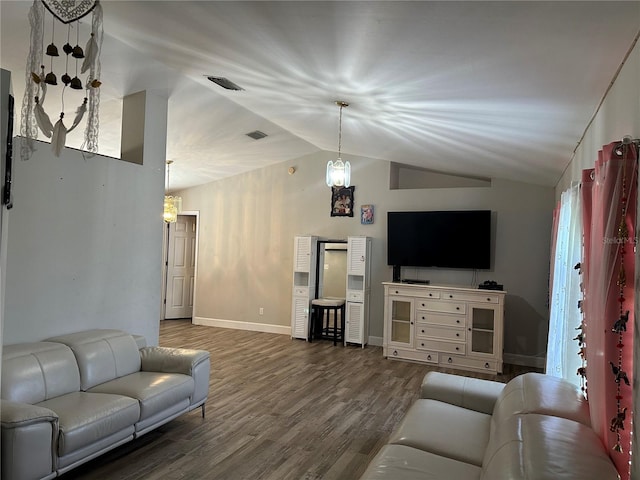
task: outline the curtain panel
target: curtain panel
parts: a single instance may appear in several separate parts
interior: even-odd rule
[[[599,153],[595,168],[583,171],[581,192],[583,233],[583,259],[582,266],[584,325],[586,345],[586,363],[587,393],[593,427],[609,450],[622,480],[629,479],[630,441],[632,414],[634,300],[637,187],[637,149],[633,144],[621,146],[618,141],[605,146]]]

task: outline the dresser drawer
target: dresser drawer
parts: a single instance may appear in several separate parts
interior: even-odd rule
[[[495,304],[499,303],[499,295],[494,294],[487,291],[483,291],[479,290],[478,293],[464,292],[443,291],[441,298],[448,300],[469,302],[480,303],[488,303]]]
[[[400,287],[392,286],[388,286],[388,295],[397,295],[415,297],[423,297],[425,294],[424,289],[415,287],[414,288],[407,286]]]
[[[442,314],[434,313],[426,311],[416,311],[416,318],[417,322],[422,323],[427,323],[437,325],[457,327],[464,327],[466,323],[465,317],[461,316],[454,315],[448,314]]]
[[[348,290],[346,299],[347,301],[356,302],[363,302],[364,300],[364,294],[362,291],[352,290]]]
[[[309,295],[309,288],[307,287],[294,286],[293,293],[294,296],[301,296],[308,297]]]
[[[437,365],[439,362],[439,357],[437,352],[424,351],[420,350],[413,350],[398,348],[388,347],[387,354],[387,358],[391,358],[409,360]]]
[[[417,304],[417,309],[424,309],[429,311],[433,311],[447,313],[458,313],[462,314],[466,313],[466,305],[467,304],[453,301],[433,300],[420,300]]]
[[[431,291],[429,292],[422,292],[422,297],[423,297],[427,300],[436,299],[440,299],[442,294],[438,291]],[[425,302],[421,299],[419,299],[416,303],[417,307],[420,308],[425,308],[424,306]]]
[[[498,362],[494,360],[484,360],[473,358],[451,355],[441,354],[439,363],[442,367],[460,367],[482,371],[488,371],[492,372],[501,371],[502,369],[498,369]]]
[[[440,352],[460,354],[465,354],[466,350],[466,343],[457,343],[453,342],[443,341],[424,339],[417,339],[415,343],[417,349],[432,350],[430,351]]]
[[[416,326],[416,333],[417,337],[425,337],[456,341],[465,341],[466,337],[466,330],[463,328],[456,328],[437,326],[427,324],[417,323]]]

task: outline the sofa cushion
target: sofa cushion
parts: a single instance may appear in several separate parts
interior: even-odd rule
[[[24,403],[35,404],[57,396],[80,390],[80,377],[76,360],[70,348],[58,343],[40,342],[4,346],[2,354],[2,373],[1,394],[3,399]]]
[[[125,396],[96,393],[76,392],[57,397],[38,404],[55,412],[59,418],[59,432],[57,452],[61,457],[99,441],[106,437],[122,431],[133,433],[133,426],[138,420],[140,412],[138,402],[134,399]]]
[[[428,399],[419,399],[410,408],[402,421],[390,438],[389,443],[408,446],[470,464],[481,466],[489,436],[491,416],[478,412],[442,402]]]
[[[384,446],[372,461],[360,480],[479,480],[481,472],[480,467],[451,459],[406,446],[393,444]]]
[[[96,386],[88,391],[92,393],[107,393],[123,395],[137,399],[140,405],[140,422],[171,407],[178,405],[188,405],[190,397],[194,390],[194,379],[187,375],[171,373],[143,372],[137,372]],[[187,400],[186,404],[182,401]]]
[[[493,413],[493,423],[499,423],[516,414],[533,413],[560,417],[579,422],[587,426],[591,426],[588,403],[577,387],[562,379],[539,373],[527,373],[516,377],[508,382],[497,400]]]
[[[128,333],[118,330],[97,329],[49,338],[48,341],[61,343],[69,346],[73,351],[76,357],[80,373],[81,383],[81,389],[85,391],[96,385],[139,371],[141,363],[139,349],[135,339]]]
[[[437,400],[488,414],[492,414],[496,401],[505,387],[504,383],[432,371],[426,374],[421,385],[421,398]]]
[[[513,415],[499,424],[492,434],[485,455],[482,468],[481,480],[617,480],[618,476],[615,468],[595,432],[589,427],[581,423],[558,417],[534,414]]]

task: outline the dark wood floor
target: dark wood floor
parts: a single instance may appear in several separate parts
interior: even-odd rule
[[[64,475],[64,479],[154,479],[279,480],[357,479],[416,398],[423,376],[434,368],[418,364],[384,359],[381,347],[334,347],[330,341],[305,342],[280,335],[191,325],[190,321],[167,320],[160,323],[160,345],[204,349],[211,352],[210,394],[206,406],[206,418],[202,419],[199,410],[184,415],[148,434],[106,454]],[[522,372],[522,368],[506,365],[504,374],[496,378],[504,382]],[[473,376],[495,379],[481,374]]]

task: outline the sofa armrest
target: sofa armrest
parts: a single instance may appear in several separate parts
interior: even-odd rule
[[[1,478],[14,479],[48,478],[55,475],[56,464],[55,449],[55,443],[58,432],[58,417],[54,412],[46,408],[34,405],[4,400],[0,400],[1,450]]]
[[[204,404],[208,396],[210,376],[210,355],[209,351],[178,348],[158,347],[145,347],[140,349],[142,371],[149,371],[169,373],[179,373],[191,376],[194,380],[194,391],[191,397],[191,402],[190,409],[193,409]]]
[[[209,362],[210,356],[209,351],[188,349],[163,347],[154,346],[140,348],[141,362],[141,371],[148,371],[170,373],[179,373],[192,376],[194,371],[201,362]]]
[[[483,413],[492,414],[497,399],[504,388],[504,383],[437,372],[430,372],[425,375],[421,388],[420,398],[436,400]]]

